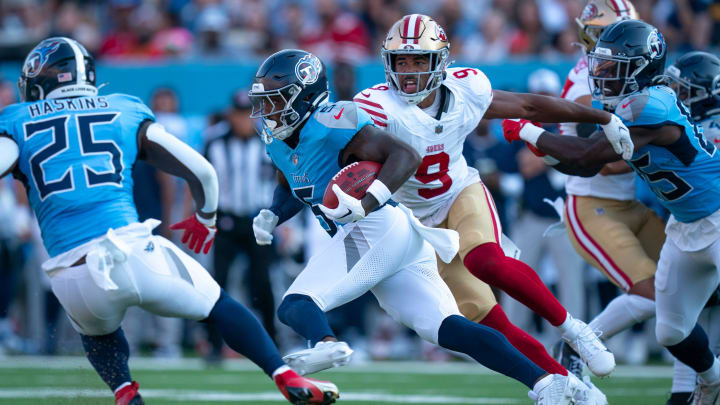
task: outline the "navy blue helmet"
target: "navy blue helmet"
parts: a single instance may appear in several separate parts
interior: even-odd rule
[[[593,98],[600,101],[607,107],[613,108],[622,99],[655,83],[657,79],[663,77],[667,52],[663,36],[655,27],[640,20],[624,20],[612,24],[605,28],[592,51],[588,54],[589,74],[590,85]]]
[[[18,82],[19,95],[23,101],[35,101],[44,99],[86,96],[93,96],[97,94],[95,66],[94,59],[81,44],[72,39],[64,37],[52,37],[42,41],[30,51],[25,60]]]
[[[264,141],[269,143],[276,139],[282,140],[291,135],[329,95],[327,75],[323,63],[315,55],[302,50],[290,49],[278,52],[268,57],[261,65],[257,72],[249,94],[253,106],[251,117],[261,120],[257,128]]]
[[[706,52],[697,51],[688,53],[680,57],[673,65],[669,66],[666,72],[670,82],[670,86],[674,88],[680,100],[689,108],[694,119],[699,121],[720,113],[720,58]]]

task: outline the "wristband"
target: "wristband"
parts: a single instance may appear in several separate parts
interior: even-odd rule
[[[212,218],[204,218],[199,215],[196,213],[195,215],[198,221],[199,222],[207,227],[211,228],[215,226],[216,224],[216,215],[213,215]]]
[[[519,132],[519,137],[523,140],[535,146],[536,146],[537,141],[541,134],[545,132],[542,128],[536,126],[530,123],[525,124]]]
[[[387,202],[391,197],[392,194],[385,184],[379,180],[375,179],[368,188],[366,192],[374,196],[375,198],[381,206]]]

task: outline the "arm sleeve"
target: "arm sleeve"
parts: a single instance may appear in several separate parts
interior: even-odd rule
[[[273,213],[279,217],[278,225],[290,219],[302,210],[304,206],[304,204],[293,196],[290,190],[280,184],[275,187],[271,208],[269,208]]]
[[[0,135],[0,179],[12,171],[18,160],[19,156],[19,148],[16,142],[8,136]]]
[[[218,181],[216,172],[210,163],[192,148],[167,132],[161,124],[153,123],[147,127],[142,144],[141,157],[149,163],[162,170],[185,179],[188,183],[199,215],[206,217],[211,217],[217,209],[218,201]]]

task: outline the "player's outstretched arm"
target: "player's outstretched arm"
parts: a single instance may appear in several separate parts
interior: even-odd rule
[[[341,154],[342,167],[355,161],[374,161],[383,164],[376,180],[386,187],[389,194],[393,193],[415,173],[421,163],[421,157],[411,146],[372,125],[366,125],[352,138]],[[379,202],[370,190],[361,202],[365,212],[369,213],[387,200]]]
[[[218,202],[218,182],[215,170],[212,166],[204,157],[187,145],[166,131],[162,125],[155,123],[149,123],[142,126],[139,132],[139,158],[163,171],[182,178],[187,181],[196,207],[195,215],[179,223],[172,225],[170,229],[184,230],[182,243],[187,243],[189,248],[197,253],[203,252],[207,254],[214,240],[216,213]]]
[[[565,122],[596,123],[600,125],[613,148],[618,154],[622,154],[624,159],[630,159],[634,147],[626,127],[618,117],[602,110],[588,107],[577,103],[554,97],[544,96],[535,94],[494,91],[493,98],[484,118],[520,118],[532,121],[550,123]]]
[[[483,118],[496,118],[500,119],[513,118],[520,118],[538,122],[547,123],[575,122],[592,123],[603,125],[610,122],[612,114],[602,110],[588,107],[578,103],[554,97],[528,93],[519,93],[494,90],[492,102]]]
[[[525,120],[503,120],[503,133],[508,142],[520,140],[526,141],[540,152],[551,156],[559,162],[553,166],[564,173],[582,176],[594,175],[599,172],[604,164],[621,160],[622,156],[616,153],[603,133],[597,132],[587,138],[561,136],[546,131]],[[651,142],[662,144],[668,144],[675,141],[679,135],[679,128],[670,126],[659,128],[634,127],[630,128],[630,135],[636,148],[641,147]]]
[[[13,171],[16,165],[19,157],[19,148],[15,141],[9,137],[0,135],[0,179]]]

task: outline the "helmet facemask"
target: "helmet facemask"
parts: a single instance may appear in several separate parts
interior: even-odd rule
[[[675,66],[670,66],[666,71],[666,75],[669,82],[669,86],[677,93],[678,97],[684,104],[690,108],[693,103],[699,102],[707,99],[711,97],[720,95],[720,76],[716,77],[712,86],[712,90],[709,92],[705,87],[693,83],[685,78],[681,77],[681,71]]]
[[[448,66],[449,50],[446,48],[434,51],[430,51],[421,49],[414,51],[412,49],[390,50],[383,48],[381,52],[387,81],[400,97],[410,104],[416,105],[421,102],[442,84],[447,66]],[[406,55],[411,56],[424,55],[428,55],[428,70],[417,72],[399,72],[396,66],[396,60],[399,55]],[[403,91],[403,84],[406,78],[414,78],[416,82],[416,91],[408,93]],[[424,87],[421,87],[423,77],[427,77],[427,81]]]
[[[283,140],[287,138],[300,123],[299,114],[293,109],[292,104],[300,93],[300,87],[295,84],[290,84],[277,89],[265,90],[262,83],[254,83],[249,93],[249,97],[252,104],[252,109],[250,118],[254,120],[256,129],[263,140],[267,145],[275,139]]]
[[[588,54],[589,76],[589,83],[593,99],[600,101],[606,106],[613,108],[624,98],[640,90],[636,77],[649,63],[645,58],[641,56],[629,57],[612,55],[608,49],[599,48]]]

